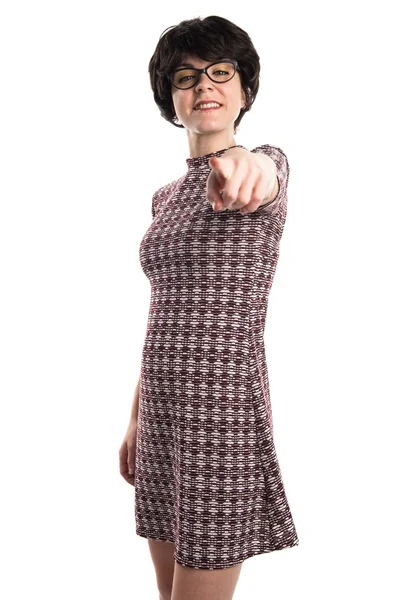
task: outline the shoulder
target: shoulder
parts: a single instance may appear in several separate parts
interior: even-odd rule
[[[158,206],[162,203],[168,198],[178,189],[184,178],[183,176],[164,185],[159,188],[153,193],[152,200],[152,213],[154,217],[158,210]]]

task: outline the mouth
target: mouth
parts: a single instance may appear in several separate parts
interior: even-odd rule
[[[220,106],[215,106],[203,108],[196,107],[195,106],[194,111],[199,112],[209,112],[220,109],[222,105],[218,105]]]

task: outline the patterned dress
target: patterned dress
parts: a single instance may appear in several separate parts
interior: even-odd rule
[[[278,261],[280,241],[286,217],[289,167],[286,155],[276,146],[262,145],[251,151],[267,153],[276,163],[279,186],[278,195],[272,203],[244,215],[237,210],[214,211],[206,198],[206,183],[211,170],[208,161],[213,156],[222,156],[229,148],[186,160],[187,172],[181,177],[157,190],[152,197],[152,221],[140,244],[139,253],[141,266],[151,285],[150,309],[142,354],[135,470],[135,515],[137,536],[174,542],[174,557],[179,564],[199,569],[215,569],[231,567],[252,556],[298,545],[299,541],[286,496],[274,443],[268,376],[264,344],[264,333],[269,293]]]

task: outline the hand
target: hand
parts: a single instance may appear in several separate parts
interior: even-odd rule
[[[120,449],[119,452],[119,457],[120,473],[128,483],[134,486],[135,484],[135,467],[136,449],[137,427],[137,422],[131,420],[126,434]]]
[[[274,161],[268,156],[264,154],[254,153],[242,148],[232,148],[224,153],[221,157],[213,157],[209,160],[209,164],[212,169],[207,181],[207,199],[213,206],[215,211],[228,209],[233,210],[240,209],[241,214],[255,211],[271,194],[275,186],[277,169]]]

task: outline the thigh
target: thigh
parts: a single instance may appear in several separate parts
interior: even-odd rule
[[[171,595],[175,564],[174,555],[174,544],[170,542],[166,542],[161,540],[148,539],[148,542],[151,556],[155,569],[158,589],[161,597],[169,598]]]
[[[229,568],[209,570],[207,569],[196,569],[175,563],[175,568],[172,592],[172,600],[204,600],[231,600],[233,596],[240,573],[241,569],[242,563]]]

